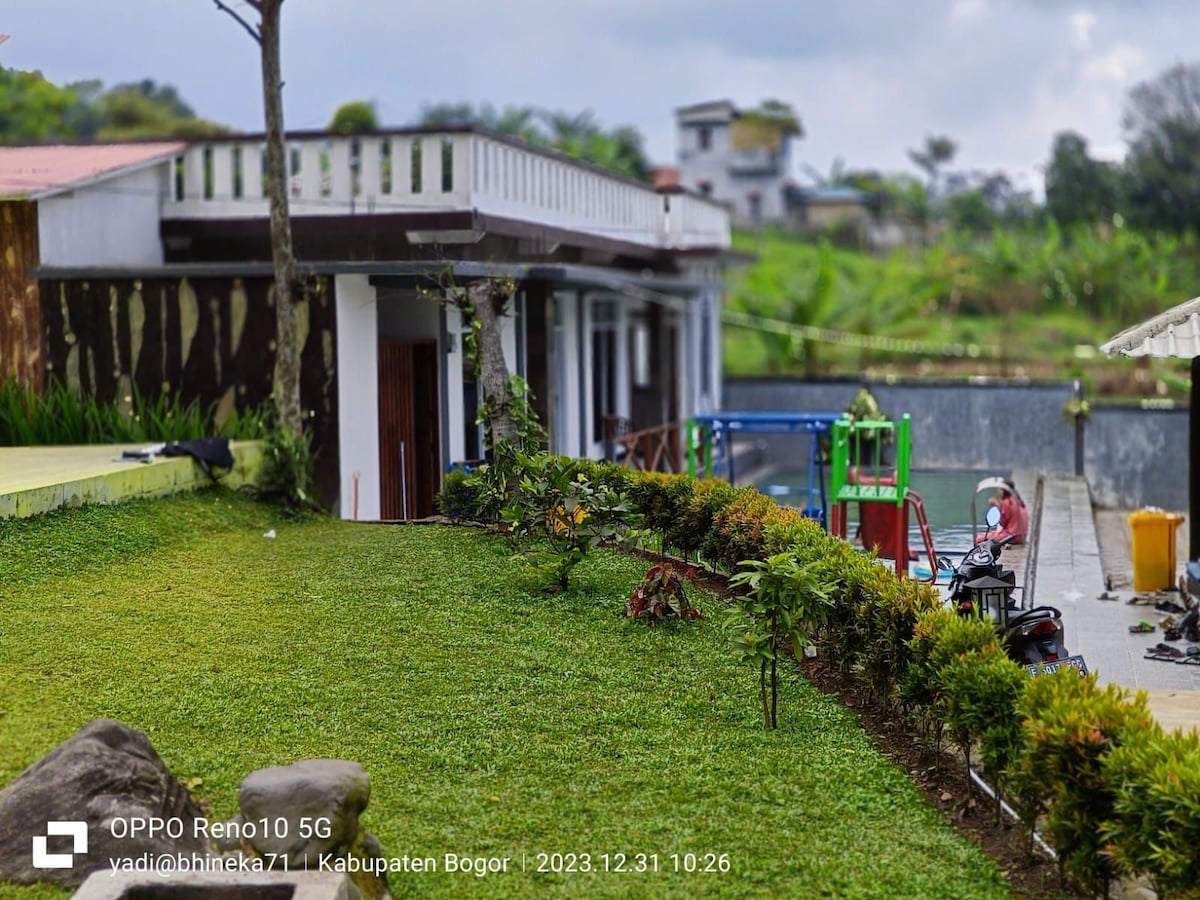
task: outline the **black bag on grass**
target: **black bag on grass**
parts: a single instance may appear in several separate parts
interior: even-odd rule
[[[161,455],[174,457],[183,456],[191,456],[214,482],[218,479],[212,468],[231,469],[234,464],[234,458],[230,449],[228,439],[223,437],[207,437],[165,444]]]

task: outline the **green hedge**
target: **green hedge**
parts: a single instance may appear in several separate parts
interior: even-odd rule
[[[752,488],[732,486],[722,481],[634,471],[614,463],[574,460],[574,471],[628,496],[665,551],[696,558],[720,571],[731,572],[744,560],[761,560],[789,551],[832,590],[833,605],[819,644],[823,653],[865,683],[878,703],[910,715],[936,740],[948,734],[969,760],[978,760],[995,785],[1022,815],[1027,828],[1041,827],[1058,850],[1064,869],[1093,891],[1102,892],[1115,877],[1146,877],[1165,896],[1200,897],[1200,750],[1200,737],[1162,732],[1146,709],[1144,697],[1069,671],[1033,679],[1007,657],[989,625],[961,619],[943,607],[931,586],[902,579],[793,509],[781,507]],[[472,476],[448,478],[441,508],[458,518],[487,519],[477,505]]]

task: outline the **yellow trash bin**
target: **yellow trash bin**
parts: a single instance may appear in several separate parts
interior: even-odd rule
[[[1154,508],[1148,508],[1132,512],[1128,517],[1132,539],[1133,588],[1135,592],[1147,592],[1167,590],[1174,586],[1176,567],[1176,543],[1175,530],[1183,520],[1182,516]]]

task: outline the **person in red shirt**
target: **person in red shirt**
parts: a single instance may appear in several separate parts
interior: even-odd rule
[[[1028,526],[1028,512],[1024,503],[1016,494],[1015,486],[1010,479],[1004,479],[1005,487],[1000,488],[995,495],[988,500],[989,505],[998,506],[1001,515],[997,531],[988,533],[986,538],[1001,540],[1011,535],[1013,544],[1024,544],[1027,538]]]

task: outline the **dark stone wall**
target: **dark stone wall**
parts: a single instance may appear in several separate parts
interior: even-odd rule
[[[266,277],[242,278],[229,276],[200,278],[48,279],[40,283],[41,312],[47,335],[47,372],[104,401],[130,395],[134,388],[146,399],[156,398],[165,391],[179,394],[185,403],[196,400],[222,418],[231,411],[253,409],[270,399],[275,357],[275,317],[273,279]],[[338,489],[336,346],[333,281],[323,281],[314,295],[298,306],[299,329],[302,339],[302,398],[317,455],[318,494],[325,505],[335,502]]]
[[[1025,468],[1053,474],[1074,474],[1076,459],[1076,432],[1062,412],[1075,392],[1071,381],[1022,384],[1012,383],[910,382],[868,384],[884,413],[893,419],[910,414],[914,469],[1010,471]],[[1136,406],[1092,407],[1082,432],[1083,473],[1087,478],[1096,504],[1121,509],[1154,506],[1175,510],[1188,507],[1188,411],[1184,409],[1144,409]],[[726,410],[752,411],[841,412],[863,384],[853,379],[812,381],[777,378],[728,379],[724,384],[723,405]],[[748,458],[803,467],[808,459],[807,436],[755,435],[739,442],[750,447],[760,443],[761,452]]]
[[[1189,506],[1188,408],[1154,409],[1122,406],[1093,408],[1085,426],[1085,470],[1094,501],[1102,506],[1117,508],[1132,508],[1154,506],[1169,510],[1187,510]]]

